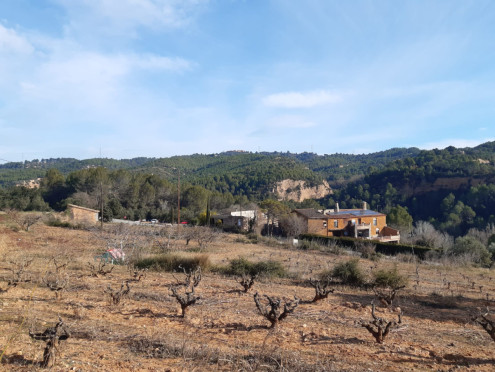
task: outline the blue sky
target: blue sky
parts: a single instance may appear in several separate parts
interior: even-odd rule
[[[158,157],[197,153],[215,153],[228,150],[314,152],[321,154],[342,153],[367,153],[397,147],[441,148],[451,145],[459,147],[472,146],[495,138],[495,2],[491,0],[366,1],[294,0],[1,0],[0,6],[0,162],[59,157],[91,158],[101,156],[119,158],[143,156]]]

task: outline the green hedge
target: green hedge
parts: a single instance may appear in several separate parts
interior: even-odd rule
[[[436,250],[435,249],[421,246],[392,243],[386,243],[373,240],[364,240],[371,242],[376,245],[376,252],[388,255],[395,255],[401,253],[413,254],[424,260],[427,252]],[[364,241],[360,239],[345,237],[325,237],[313,234],[304,234],[299,237],[303,240],[315,241],[323,245],[330,241],[334,241],[346,247],[353,248],[355,247],[355,242]]]

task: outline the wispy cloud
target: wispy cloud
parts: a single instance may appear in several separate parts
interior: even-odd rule
[[[167,28],[174,28],[181,27],[188,24],[209,0],[91,0],[53,0],[65,8],[69,14],[70,22],[67,27],[71,31],[80,31],[90,24],[99,29],[103,29],[111,33],[132,32],[141,27],[154,29]]]
[[[108,55],[100,53],[82,51],[71,54],[60,54],[56,52],[38,66],[31,76],[22,77],[20,82],[21,92],[25,97],[40,98],[44,101],[51,98],[57,100],[61,104],[72,104],[82,104],[87,105],[89,101],[101,104],[118,94],[118,90],[123,87],[126,78],[131,75],[140,71],[155,72],[180,72],[190,68],[191,63],[181,58],[171,58],[147,54],[147,55],[128,54]]]
[[[175,57],[173,58],[148,54],[143,55],[139,55],[129,56],[128,59],[129,65],[138,68],[146,70],[164,70],[176,72],[181,72],[187,70],[189,70],[195,65],[189,61],[182,58]]]
[[[329,91],[321,90],[320,91],[302,92],[288,92],[273,94],[267,96],[263,98],[263,104],[270,107],[289,108],[309,108],[317,106],[335,103],[342,101],[342,96],[338,94]]]
[[[0,52],[15,53],[24,53],[28,54],[34,51],[33,47],[25,38],[20,35],[13,29],[7,28],[0,24]]]

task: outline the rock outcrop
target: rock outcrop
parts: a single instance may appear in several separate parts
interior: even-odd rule
[[[328,195],[333,193],[332,189],[326,181],[319,185],[312,187],[306,186],[306,181],[300,180],[294,180],[286,179],[275,184],[273,191],[277,196],[279,200],[292,200],[297,202],[301,202],[307,199],[317,199],[322,198]]]

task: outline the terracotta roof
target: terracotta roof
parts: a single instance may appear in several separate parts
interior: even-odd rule
[[[293,211],[309,219],[327,219],[329,218],[325,215],[319,212],[314,209],[310,208],[306,209],[296,209]]]
[[[96,213],[99,213],[100,211],[84,207],[76,205],[71,204],[67,204],[68,207],[73,208],[80,209]]]

